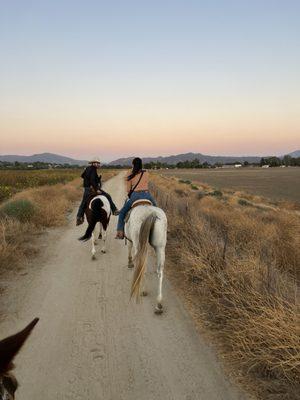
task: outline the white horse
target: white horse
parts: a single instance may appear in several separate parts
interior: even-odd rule
[[[140,293],[146,267],[148,241],[154,249],[156,254],[156,260],[158,279],[158,287],[157,304],[155,309],[155,313],[159,314],[163,312],[162,299],[162,291],[163,273],[165,258],[165,249],[167,238],[167,218],[163,210],[154,206],[147,200],[141,200],[142,204],[131,209],[129,218],[125,225],[125,235],[129,242],[128,263],[129,268],[135,267],[134,275],[131,290],[131,298],[134,294],[137,299],[140,294],[146,295],[146,292]]]

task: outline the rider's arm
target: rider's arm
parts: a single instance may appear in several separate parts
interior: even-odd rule
[[[125,181],[126,185],[126,189],[127,193],[129,193],[131,189],[132,185],[132,181],[130,180],[129,182],[128,179],[127,179],[130,174],[130,171],[127,175],[126,173]]]
[[[90,180],[90,184],[95,191],[99,190],[98,189],[98,185],[97,172],[94,170],[91,171]]]

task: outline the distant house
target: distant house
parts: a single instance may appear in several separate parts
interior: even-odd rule
[[[230,169],[236,168],[235,167],[235,165],[233,164],[223,164],[225,165],[221,165],[223,166],[219,168]]]
[[[269,168],[271,166],[267,164],[268,165],[262,165],[262,168]]]
[[[28,168],[32,168],[35,167],[31,164],[28,164],[27,167]]]
[[[239,168],[242,167],[242,164],[235,164],[234,166],[235,168]]]

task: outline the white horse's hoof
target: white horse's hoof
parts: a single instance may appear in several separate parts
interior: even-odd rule
[[[163,312],[163,308],[162,304],[158,303],[156,307],[155,308],[155,314],[162,314]]]
[[[92,260],[96,260],[96,255],[94,253],[92,256]]]
[[[141,292],[141,296],[144,297],[148,296],[148,292],[144,290],[144,291]]]
[[[102,238],[102,234],[99,234],[98,239],[101,240]]]
[[[105,251],[107,250],[103,249],[100,251],[104,254],[107,252]]]

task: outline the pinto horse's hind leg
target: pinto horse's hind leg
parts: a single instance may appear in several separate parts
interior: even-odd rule
[[[95,254],[96,254],[95,243],[95,237],[93,232],[91,238],[92,248],[92,252],[91,250],[92,254],[92,258],[93,260],[96,259]]]
[[[158,288],[157,305],[155,309],[155,313],[160,314],[163,312],[162,299],[162,290],[163,274],[165,258],[165,248],[163,247],[159,247],[155,249],[156,253],[157,263],[158,286]]]
[[[102,238],[103,242],[103,245],[101,251],[102,253],[106,253],[106,239],[107,233],[106,229],[103,229],[103,233],[101,233]],[[102,231],[102,227],[101,225],[101,229]]]
[[[100,229],[98,239],[101,240],[102,239],[102,235],[103,229],[101,222],[99,225],[100,225]]]

